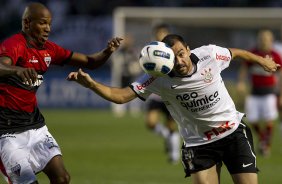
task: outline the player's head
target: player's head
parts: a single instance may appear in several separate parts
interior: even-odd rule
[[[38,46],[43,46],[48,39],[48,38],[51,28],[51,21],[52,17],[50,12],[47,7],[40,3],[35,3],[33,2],[26,6],[26,7],[22,16],[22,31],[30,37],[31,37],[32,41]]]
[[[158,24],[160,25],[156,25],[153,29],[153,31],[154,39],[157,41],[161,41],[164,37],[170,33],[169,26],[165,24]]]
[[[274,38],[272,31],[267,29],[263,29],[258,32],[257,41],[258,45],[257,46],[260,51],[266,52],[270,52],[272,50]]]
[[[191,53],[190,52],[189,46],[188,48],[187,44],[181,36],[174,34],[169,34],[163,38],[162,42],[166,43],[167,45],[171,47],[175,55],[175,63],[173,71],[177,74],[181,76],[185,76],[188,75],[192,68],[192,63],[190,57]]]

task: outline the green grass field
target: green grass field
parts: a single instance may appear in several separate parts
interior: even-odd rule
[[[72,184],[175,184],[187,184],[191,183],[191,178],[184,178],[184,173],[181,163],[174,165],[168,164],[166,156],[164,153],[163,140],[150,132],[145,128],[144,123],[143,116],[133,118],[128,115],[122,118],[117,118],[112,115],[110,111],[92,110],[42,110],[50,131],[59,143],[63,152],[65,164],[72,177]],[[275,134],[273,142],[273,150],[270,158],[263,158],[258,155],[258,164],[261,171],[258,176],[261,184],[282,184],[282,179],[281,175],[282,171],[282,136],[279,134],[278,125],[275,129]],[[222,171],[221,184],[227,184],[232,183],[231,179],[224,167]],[[40,184],[49,184],[48,180],[44,174],[38,174]],[[0,184],[5,183],[0,178]]]

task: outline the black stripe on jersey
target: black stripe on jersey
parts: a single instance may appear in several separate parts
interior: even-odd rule
[[[43,116],[37,107],[36,107],[34,111],[30,113],[28,112],[14,110],[2,107],[0,107],[0,135],[6,134],[9,133],[20,132],[25,131],[30,129],[34,129],[42,127],[45,125],[45,121]]]
[[[72,51],[69,57],[61,63],[61,67],[62,66],[69,63],[73,54],[73,51]]]
[[[138,94],[134,89],[133,85],[128,86],[130,87],[137,96],[139,98],[143,101],[147,100],[145,99]]]
[[[230,53],[232,59],[232,53],[230,49],[228,49]]]
[[[0,78],[0,83],[9,85],[14,87],[19,88],[30,91],[35,91],[37,90],[39,86],[33,86],[27,85],[23,83],[20,77],[16,76],[10,76],[8,77]]]

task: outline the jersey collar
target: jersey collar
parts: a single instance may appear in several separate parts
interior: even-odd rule
[[[32,38],[22,31],[21,32],[21,33],[24,37],[26,41],[27,47],[30,48],[34,48],[40,50],[46,49],[45,48],[44,44],[42,47],[38,47],[34,42],[32,39]]]
[[[194,70],[191,74],[184,76],[177,76],[173,71],[168,74],[169,77],[178,77],[182,78],[187,77],[191,77],[195,72],[196,74],[197,68],[197,64],[200,59],[193,53],[192,52],[190,56],[189,56],[191,60],[193,65],[194,65]]]

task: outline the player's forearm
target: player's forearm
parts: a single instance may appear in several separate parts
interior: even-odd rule
[[[250,52],[245,50],[237,49],[235,53],[236,53],[235,56],[235,57],[239,57],[244,60],[247,61],[256,63],[261,64],[262,64],[262,63],[264,59],[263,57],[256,55]]]
[[[93,81],[90,87],[89,85],[89,89],[90,89],[96,93],[98,95],[105,99],[114,103],[120,104],[127,103],[125,102],[127,101],[123,100],[121,90],[120,92],[120,88],[109,87],[97,82],[93,80]]]
[[[16,74],[17,68],[16,66],[13,66],[6,64],[0,62],[0,76],[7,76]]]
[[[88,64],[88,68],[93,69],[97,68],[105,63],[110,57],[113,52],[108,48],[106,49],[105,49],[97,53],[91,54],[93,55],[88,55],[88,60],[89,60]]]

